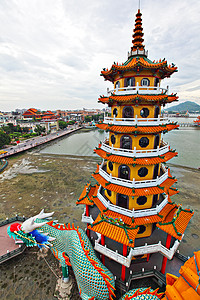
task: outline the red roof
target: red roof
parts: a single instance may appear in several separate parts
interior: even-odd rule
[[[140,134],[144,134],[144,133],[148,134],[155,133],[167,132],[177,128],[180,126],[173,123],[172,123],[165,125],[160,124],[159,126],[121,126],[108,124],[100,123],[101,124],[96,124],[97,127],[103,130],[107,130],[112,132],[121,133]]]
[[[102,96],[97,100],[100,102],[109,104],[120,103],[127,103],[136,104],[140,101],[142,101],[142,103],[147,102],[148,104],[153,103],[158,103],[156,102],[163,103],[170,103],[178,100],[178,97],[175,95],[174,94],[170,95],[165,94],[155,95],[143,95],[139,94],[131,95],[114,95],[113,93],[113,95],[109,97]]]

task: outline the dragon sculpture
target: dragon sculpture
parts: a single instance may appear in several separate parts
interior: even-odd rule
[[[45,213],[43,209],[39,214],[26,220],[23,224],[15,223],[8,227],[8,234],[15,239],[21,239],[28,247],[38,245],[39,248],[46,247],[50,249],[56,258],[60,261],[62,268],[67,270],[64,274],[65,280],[67,282],[69,277],[68,274],[68,266],[72,266],[78,286],[81,298],[84,300],[102,300],[113,299],[115,287],[115,283],[113,275],[101,262],[96,256],[92,246],[88,238],[82,229],[74,227],[74,224],[61,224],[49,220],[54,213]]]
[[[20,239],[29,247],[34,246],[50,248],[53,254],[61,263],[63,273],[64,281],[68,282],[69,278],[68,271],[68,266],[72,266],[78,286],[81,298],[84,300],[113,300],[115,285],[114,275],[106,268],[96,256],[92,246],[87,236],[83,230],[78,227],[76,229],[73,224],[60,224],[55,221],[51,220],[53,213],[45,213],[43,209],[39,214],[26,220],[23,224],[15,223],[9,226],[7,231],[9,236],[15,239]],[[120,300],[126,300],[133,299],[137,300],[141,299],[158,300],[163,296],[163,293],[158,295],[157,290],[154,291],[149,288],[147,289],[138,289],[130,291],[123,296]]]

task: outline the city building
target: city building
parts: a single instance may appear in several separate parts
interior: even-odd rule
[[[168,88],[161,88],[161,81],[177,71],[177,67],[173,64],[169,65],[165,59],[157,61],[151,61],[143,43],[143,34],[141,13],[139,9],[136,15],[132,44],[133,43],[126,62],[122,64],[114,63],[110,69],[105,69],[100,73],[104,79],[112,82],[114,86],[112,90],[107,90],[107,96],[101,96],[98,101],[111,107],[111,117],[104,117],[104,121],[96,126],[101,129],[108,132],[108,138],[97,146],[95,151],[103,160],[93,175],[97,183],[93,185],[89,182],[85,187],[77,203],[86,206],[81,220],[87,224],[87,234],[93,241],[95,250],[101,255],[102,262],[109,268],[114,275],[120,277],[123,282],[132,271],[141,270],[141,261],[143,268],[156,268],[165,275],[167,261],[172,259],[183,237],[184,232],[193,214],[192,210],[186,209],[172,202],[171,197],[179,192],[173,185],[177,181],[171,174],[170,169],[164,164],[178,154],[163,139],[164,134],[178,127],[178,125],[161,116],[161,109],[165,104],[178,100],[177,94],[169,94]]]

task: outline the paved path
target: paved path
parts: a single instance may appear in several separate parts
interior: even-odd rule
[[[77,127],[73,126],[71,128],[53,133],[45,136],[40,136],[33,138],[29,139],[18,144],[18,145],[3,149],[1,149],[7,151],[6,153],[2,154],[0,154],[0,159],[3,158],[5,158],[18,153],[31,149],[38,146],[54,140],[61,137],[72,133],[84,127]]]
[[[1,226],[0,227],[0,256],[1,256],[7,253],[7,249],[10,252],[14,250],[19,248],[19,244],[15,244],[15,243],[14,239],[10,238],[7,233],[7,229],[12,223],[8,224],[5,225]],[[12,222],[14,223],[19,222],[17,223],[21,223],[23,222],[15,221],[17,222]]]

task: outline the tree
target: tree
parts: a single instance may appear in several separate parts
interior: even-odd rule
[[[45,132],[45,127],[44,127],[40,125],[36,125],[35,129],[33,130],[39,135],[41,135],[41,133]]]
[[[91,122],[92,120],[92,116],[85,116],[84,121],[87,122]]]
[[[66,128],[68,126],[67,123],[67,122],[60,120],[59,121],[59,128],[62,129]]]
[[[10,136],[1,130],[0,133],[0,148],[4,148],[2,147],[9,144],[11,140]]]

